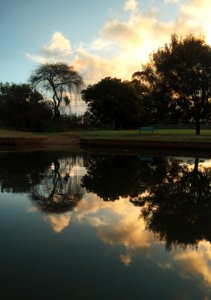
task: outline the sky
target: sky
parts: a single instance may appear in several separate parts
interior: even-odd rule
[[[147,62],[151,53],[170,41],[171,34],[176,33],[180,36],[190,34],[204,36],[207,43],[211,45],[211,20],[210,16],[211,6],[211,0],[79,0],[75,1],[71,0],[0,0],[0,82],[26,83],[32,72],[39,64],[49,62],[62,62],[72,65],[83,77],[86,85],[95,83],[107,76],[116,77],[125,80],[130,80],[133,73],[140,70],[142,65]]]

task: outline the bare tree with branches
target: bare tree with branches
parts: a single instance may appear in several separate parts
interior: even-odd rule
[[[74,70],[74,68],[63,63],[46,63],[48,64],[43,64],[38,67],[34,71],[30,78],[30,83],[31,81],[32,86],[40,88],[45,90],[46,95],[52,95],[50,99],[54,117],[55,119],[59,118],[60,114],[60,109],[62,104],[66,105],[70,105],[70,102],[72,98],[79,94],[83,85],[83,80],[77,71]]]

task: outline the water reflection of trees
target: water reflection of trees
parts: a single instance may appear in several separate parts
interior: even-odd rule
[[[106,201],[113,201],[123,197],[129,197],[133,204],[141,207],[141,216],[145,219],[147,228],[165,242],[167,249],[177,246],[197,245],[198,241],[205,239],[211,242],[211,169],[200,168],[198,159],[190,166],[177,159],[160,158],[134,155],[89,155],[79,156],[75,154],[60,154],[52,152],[36,152],[20,153],[0,153],[0,179],[1,191],[16,192],[27,192],[35,206],[46,213],[58,213],[72,210],[82,198],[85,190],[96,194]],[[84,165],[87,169],[87,174],[72,173],[76,165],[79,171]]]
[[[165,175],[166,171],[166,159],[158,159],[150,157],[146,157],[131,155],[132,156],[120,155],[94,155],[96,156],[91,156],[84,160],[84,164],[87,169],[87,174],[82,179],[82,183],[88,192],[93,192],[106,201],[113,201],[118,199],[121,197],[136,197],[152,185],[160,183]]]
[[[0,184],[2,192],[10,192],[15,193],[28,192],[33,186],[37,184],[42,180],[45,169],[49,166],[51,159],[48,154],[44,155],[42,152],[10,152],[6,153],[2,152],[0,155]]]
[[[185,247],[188,245],[196,246],[200,240],[205,239],[211,241],[211,169],[200,168],[198,159],[191,165],[179,159],[175,159],[138,156],[109,155],[103,156],[98,156],[88,157],[88,159],[84,161],[87,168],[87,174],[83,177],[82,182],[88,191],[95,193],[106,201],[119,199],[119,197],[130,197],[131,202],[135,205],[141,207],[141,216],[145,219],[147,229],[153,232],[160,240],[165,242],[167,250],[175,246]]]
[[[64,212],[72,209],[82,197],[83,193],[83,188],[81,188],[81,176],[77,172],[74,174],[70,174],[76,165],[80,168],[83,164],[83,158],[74,154],[65,154],[53,152],[38,152],[5,152],[0,154],[0,184],[2,192],[21,193],[27,193],[35,205],[40,209],[46,212]]]
[[[198,159],[195,159],[195,163],[192,169],[187,165],[181,164],[177,161],[173,161],[169,163],[168,171],[163,181],[159,184],[151,186],[148,192],[148,195],[131,200],[134,204],[142,207],[141,214],[145,219],[148,229],[154,232],[161,240],[165,242],[167,249],[171,249],[174,246],[186,247],[188,245],[197,245],[199,241],[205,239],[211,241],[211,225],[210,221],[211,215],[211,169],[199,169],[199,163]]]
[[[70,176],[71,169],[76,165],[78,166],[82,166],[83,160],[78,157],[72,157],[70,158],[62,159],[53,161],[51,167],[46,170],[43,179],[39,185],[35,186],[32,190],[31,194],[31,198],[34,204],[40,209],[45,212],[50,213],[60,213],[68,211],[73,209],[82,198],[84,191],[81,185],[81,178],[80,174],[74,174],[74,176]]]

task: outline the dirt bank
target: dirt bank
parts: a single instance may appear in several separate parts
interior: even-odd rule
[[[75,137],[66,137],[62,136],[60,137],[45,137],[23,138],[19,138],[21,137],[15,138],[11,137],[7,138],[0,138],[0,145],[12,145],[16,146],[25,145],[32,145],[36,146],[37,145],[41,146],[54,145],[79,145],[80,143],[80,139]]]

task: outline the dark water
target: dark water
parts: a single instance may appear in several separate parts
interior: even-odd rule
[[[211,299],[211,159],[186,157],[155,157],[148,155],[91,154],[91,153],[80,154],[45,152],[9,152],[0,152],[0,275],[0,299],[103,299],[135,299],[159,299],[204,300]]]

